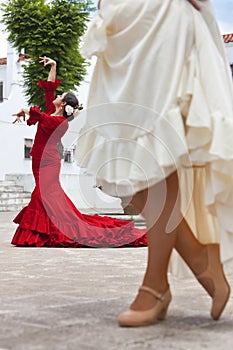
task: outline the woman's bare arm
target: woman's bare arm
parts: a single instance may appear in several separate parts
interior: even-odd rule
[[[56,78],[56,61],[48,57],[44,56],[42,57],[40,57],[40,63],[42,63],[45,65],[43,66],[51,65],[51,67],[47,80],[50,81],[55,82]]]

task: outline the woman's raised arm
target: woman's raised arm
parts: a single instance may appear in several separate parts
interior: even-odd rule
[[[44,56],[42,57],[40,57],[40,63],[43,63],[45,67],[46,66],[49,65],[51,66],[50,71],[48,77],[48,79],[46,80],[50,81],[55,82],[56,78],[56,61],[48,57]]]

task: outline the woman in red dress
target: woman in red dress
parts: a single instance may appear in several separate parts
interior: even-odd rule
[[[79,106],[77,98],[72,93],[64,93],[60,96],[55,97],[55,90],[58,86],[60,82],[56,77],[56,61],[46,57],[41,57],[41,63],[51,66],[47,82],[42,80],[37,83],[45,92],[46,108],[46,113],[41,112],[39,108],[35,106],[29,109],[24,108],[16,114],[16,121],[20,122],[22,117],[26,119],[26,115],[30,117],[27,120],[27,125],[33,125],[37,123],[37,130],[31,154],[32,158],[32,168],[35,181],[35,187],[29,204],[21,210],[14,220],[15,223],[19,224],[11,243],[17,246],[58,247],[113,247],[132,246],[137,247],[146,245],[146,240],[145,231],[135,228],[132,222],[117,219],[105,216],[93,215],[88,215],[80,213],[72,202],[65,193],[60,184],[59,177],[61,164],[60,157],[57,145],[68,128],[68,122],[74,118],[75,111]]]

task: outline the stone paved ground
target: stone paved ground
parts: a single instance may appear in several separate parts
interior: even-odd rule
[[[83,249],[17,248],[10,245],[10,241],[16,227],[12,220],[16,213],[0,213],[0,350],[141,350],[145,349],[160,350],[197,350],[202,349],[221,350],[233,350],[233,301],[232,297],[221,320],[217,322],[212,320],[209,315],[210,299],[200,287],[194,278],[178,279],[170,276],[170,280],[173,297],[167,320],[152,326],[134,329],[119,328],[116,322],[117,314],[128,305],[134,296],[141,281],[144,270],[146,258],[146,248],[102,249]],[[233,287],[233,269],[227,265],[226,271]]]

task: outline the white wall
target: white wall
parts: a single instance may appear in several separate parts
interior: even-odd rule
[[[231,43],[226,43],[225,45],[226,49],[226,53],[228,58],[229,63],[232,64],[233,64],[233,42],[229,42]]]
[[[24,138],[34,138],[35,130],[34,126],[30,127],[30,128],[23,124],[12,124],[14,118],[12,114],[17,112],[22,107],[27,105],[25,97],[23,93],[21,74],[22,72],[22,64],[17,62],[18,56],[14,50],[8,44],[8,50],[7,55],[8,63],[5,67],[5,72],[1,68],[1,78],[3,78],[5,88],[4,91],[4,102],[0,103],[0,179],[4,179],[5,173],[21,172],[26,173],[30,170],[31,164],[30,160],[24,160]]]
[[[0,82],[5,82],[6,80],[6,69],[5,65],[0,65]],[[6,87],[4,83],[3,88],[3,98],[6,98]]]

